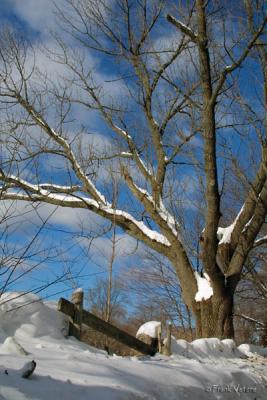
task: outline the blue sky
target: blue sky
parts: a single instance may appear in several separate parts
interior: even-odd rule
[[[66,209],[62,209],[44,205],[35,212],[30,205],[22,203],[12,207],[14,217],[8,222],[12,227],[8,231],[13,233],[8,237],[9,247],[16,257],[24,253],[25,260],[23,265],[18,265],[8,284],[6,290],[36,290],[57,280],[63,274],[62,282],[49,286],[40,292],[42,297],[58,298],[61,291],[67,295],[71,292],[73,286],[80,286],[86,289],[94,285],[96,277],[107,275],[108,259],[110,255],[111,244],[109,234],[94,241],[89,251],[89,241],[84,237],[80,237],[82,224],[85,235],[89,230],[97,230],[98,225],[103,227],[103,220],[87,212],[77,211],[70,212]],[[11,25],[28,36],[33,43],[45,44],[50,41],[48,33],[49,29],[56,29],[56,24],[53,14],[53,6],[51,0],[1,0],[0,17],[1,24]],[[136,246],[135,241],[125,235],[118,229],[117,234],[117,258],[114,265],[115,274],[120,269],[121,265],[127,266],[130,262],[134,262],[135,257],[129,256],[125,249],[128,248],[130,253]],[[46,167],[42,172],[42,176],[46,180],[53,176],[62,184],[63,174],[60,169],[61,167],[43,160]],[[95,135],[94,140],[97,146],[103,145],[103,140],[97,136],[103,129],[99,120],[96,117],[90,127]],[[52,74],[57,67],[45,57],[40,62],[40,67],[45,66]],[[38,231],[42,223],[46,218],[47,220],[36,240],[26,252],[27,247],[32,239],[32,235]],[[9,274],[10,268],[2,277],[2,286]],[[23,271],[35,267],[31,273],[23,276]],[[80,121],[84,116],[80,114]],[[85,123],[88,118],[85,114]],[[69,281],[71,271],[72,276]]]
[[[96,235],[98,227],[107,226],[101,218],[84,211],[71,211],[46,205],[35,211],[30,206],[23,203],[11,205],[14,216],[11,221],[10,235],[8,236],[9,246],[14,255],[24,254],[25,261],[14,271],[5,290],[39,290],[40,287],[48,285],[58,279],[62,274],[66,273],[60,282],[49,286],[40,292],[41,296],[46,297],[57,298],[60,291],[70,292],[73,285],[80,286],[86,289],[94,284],[96,277],[107,275],[107,269],[111,246],[110,235],[98,238],[94,241],[89,250],[90,241],[79,236],[88,234],[88,231]],[[49,30],[57,30],[57,24],[53,12],[53,5],[51,0],[3,0],[1,4],[0,15],[1,22],[11,25],[24,35],[29,38],[34,45],[44,45],[51,46],[51,39],[49,35]],[[123,233],[120,229],[117,229],[116,259],[114,266],[115,275],[122,268],[137,263],[139,253],[143,251],[143,246]],[[90,114],[90,123],[88,127],[88,110],[75,110],[75,119],[79,118],[79,123],[87,126],[93,134],[93,141],[100,151],[104,144],[107,131],[98,117]],[[48,181],[51,177],[55,183],[62,183],[65,177],[62,165],[44,158],[41,162],[42,172],[42,178]],[[36,49],[37,55],[36,59],[40,68],[44,68],[53,78],[57,72],[61,72],[60,68],[43,54],[41,50]],[[88,61],[93,66],[101,64],[101,69],[98,80],[109,79],[112,75],[113,71],[109,64],[105,63],[101,58],[88,56]],[[33,235],[38,231],[44,220],[48,220],[32,245],[27,249]],[[120,83],[109,84],[113,93],[120,90]],[[3,285],[10,272],[9,268],[2,277]],[[33,268],[32,273],[23,275],[23,271]],[[26,178],[30,174],[26,168]],[[71,280],[69,273],[71,269]],[[10,207],[9,203],[5,206]]]
[[[9,226],[7,239],[8,243],[6,252],[14,256],[10,259],[6,257],[6,266],[9,266],[0,277],[0,287],[10,291],[32,291],[44,298],[57,299],[61,296],[69,297],[74,287],[82,287],[85,291],[89,288],[94,286],[98,277],[106,277],[111,250],[110,232],[96,239],[92,242],[84,236],[96,235],[103,227],[107,228],[108,224],[99,217],[82,210],[69,210],[62,208],[56,208],[45,204],[35,210],[28,204],[22,203],[12,204],[5,202],[2,212],[8,209],[12,211],[12,217],[8,222]],[[51,0],[4,0],[1,2],[0,17],[1,21],[12,26],[28,37],[36,48],[36,61],[40,69],[45,69],[52,77],[61,72],[61,68],[46,57],[44,53],[37,46],[44,45],[49,47],[53,46],[49,33],[49,29],[56,30],[57,26],[52,11],[53,7]],[[144,246],[134,240],[117,228],[116,245],[116,258],[114,264],[114,274],[120,276],[122,272],[129,271],[131,266],[141,266],[144,252]],[[93,142],[95,147],[101,152],[105,147],[111,145],[108,136],[110,132],[98,117],[81,108],[73,110],[75,118],[93,134],[87,137],[83,145]],[[42,179],[59,183],[65,182],[66,176],[61,161],[43,157],[40,161]],[[88,61],[93,67],[100,66],[97,72],[97,78],[100,82],[112,78],[114,71],[110,63],[106,62],[100,56],[88,56]],[[110,82],[107,87],[113,94],[120,93],[121,88],[120,82]],[[31,169],[26,167],[24,178],[31,180]],[[184,184],[189,192],[194,189],[185,177]],[[14,258],[24,255],[22,263],[16,266]],[[101,182],[108,179],[107,173],[101,169]],[[5,288],[6,280],[15,264],[16,267]],[[40,232],[33,244],[29,246],[33,237],[40,229]],[[127,196],[123,195],[121,199],[122,203],[128,201]],[[131,203],[131,211],[137,208],[135,203]],[[22,274],[29,269],[30,273]],[[5,235],[1,239],[4,244]],[[131,297],[137,301],[136,296]],[[32,132],[33,137],[37,132]]]

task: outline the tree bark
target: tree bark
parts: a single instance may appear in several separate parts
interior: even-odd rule
[[[200,329],[197,333],[199,337],[218,337],[219,339],[230,338],[234,338],[233,319],[233,296],[228,296],[228,297],[203,301],[200,307],[200,320],[199,325]]]
[[[216,293],[209,299],[198,303],[198,309],[195,314],[196,322],[196,338],[213,337],[217,337],[220,339],[230,338],[234,339],[234,327],[233,323],[234,307],[234,295],[236,287],[240,279],[239,275],[226,279],[225,286],[225,290],[221,293]]]

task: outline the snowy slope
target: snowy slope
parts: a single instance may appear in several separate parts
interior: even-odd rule
[[[216,339],[200,340],[189,343],[182,341],[173,341],[174,356],[168,357],[158,355],[154,357],[127,357],[107,356],[105,352],[95,349],[70,338],[65,338],[66,328],[66,320],[53,306],[39,302],[35,296],[29,295],[17,298],[18,294],[13,294],[1,299],[0,312],[1,329],[0,364],[0,400],[122,400],[179,400],[230,399],[241,398],[245,400],[267,400],[267,395],[263,380],[266,375],[266,359],[254,353],[252,347],[246,347],[245,352],[251,352],[252,357],[244,360],[244,351],[237,349],[232,341],[220,341]],[[38,363],[32,379],[22,379],[18,370],[27,362],[33,359]],[[25,303],[29,303],[27,307],[17,308]]]

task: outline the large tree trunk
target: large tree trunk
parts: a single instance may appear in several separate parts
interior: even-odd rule
[[[196,294],[199,289],[197,281],[193,272],[191,277],[186,269],[182,270],[180,263],[171,259],[176,272],[177,277],[181,285],[183,301],[193,314],[195,319],[196,338],[217,337],[221,339],[226,338],[234,338],[233,314],[234,304],[234,296],[237,285],[240,280],[240,274],[236,274],[226,277],[220,268],[216,265],[215,273],[211,274],[208,274],[213,292],[213,294],[208,300],[196,301]],[[221,254],[220,262],[221,266],[227,270],[230,258],[228,252],[225,252]]]
[[[201,302],[199,311],[196,315],[196,338],[207,337],[217,337],[221,339],[228,338],[234,338],[233,317],[233,295],[224,298],[220,298],[216,299],[214,298]]]
[[[234,308],[234,295],[236,287],[240,279],[240,275],[235,275],[225,280],[225,288],[223,292],[217,293],[215,292],[213,296],[208,300],[204,300],[197,305],[197,312],[195,312],[196,324],[196,338],[213,337],[217,337],[221,339],[228,338],[234,338],[233,314]]]

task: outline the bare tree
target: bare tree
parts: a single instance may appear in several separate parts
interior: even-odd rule
[[[250,255],[246,263],[246,265],[242,274],[242,279],[239,284],[236,292],[235,323],[236,330],[238,334],[238,340],[241,342],[252,342],[266,346],[267,328],[266,310],[267,298],[267,280],[266,257],[266,248],[260,251],[256,248]]]
[[[68,69],[69,75],[59,82],[52,82],[33,66],[30,72],[26,62],[34,51],[25,41],[17,42],[11,33],[2,33],[1,46],[0,99],[7,132],[13,132],[14,141],[19,144],[16,168],[11,171],[1,167],[2,198],[48,203],[64,207],[85,209],[109,220],[133,237],[167,258],[172,265],[181,286],[184,302],[195,316],[197,336],[233,337],[233,296],[247,257],[257,240],[266,241],[258,237],[265,220],[267,205],[266,148],[266,54],[264,44],[266,19],[263,1],[239,3],[237,7],[219,1],[211,2],[200,0],[193,2],[166,2],[161,0],[130,2],[126,0],[66,0],[64,9],[57,10],[64,32],[72,38],[68,44],[55,34],[58,50],[50,53],[56,61]],[[257,170],[254,177],[248,176],[250,186],[243,199],[243,205],[235,204],[236,216],[226,228],[219,227],[224,206],[220,190],[224,170],[218,150],[220,132],[227,128],[227,123],[221,124],[222,111],[240,106],[240,100],[235,98],[230,103],[228,95],[242,82],[241,68],[251,72],[249,60],[253,54],[259,80],[251,78],[251,84],[258,86],[259,97],[256,106],[253,96],[247,95],[241,114],[245,114],[247,106],[257,115],[258,131],[253,133],[253,139],[258,141]],[[205,215],[203,225],[201,260],[204,275],[197,274],[195,261],[186,243],[186,230],[173,212],[166,188],[168,181],[174,177],[178,182],[185,176],[198,176],[204,189]],[[112,137],[114,145],[104,154],[80,154],[76,148],[84,148],[78,138],[90,133],[90,128],[73,124],[74,109],[79,106],[88,111],[89,118],[94,111],[105,126],[105,135]],[[125,181],[115,209],[98,176],[97,167],[114,160]],[[64,160],[65,175],[46,183],[40,162],[45,163],[48,157]],[[96,52],[112,69],[112,79],[101,80],[87,58],[88,52]],[[22,167],[27,159],[37,165],[35,177],[31,180],[22,179]],[[122,95],[115,98],[109,90],[111,81],[120,82]],[[234,133],[239,125],[239,120],[231,122]],[[208,292],[202,293],[200,282],[204,282]],[[231,149],[236,147],[236,138],[229,142]],[[245,136],[245,142],[249,146],[249,139]]]
[[[89,309],[98,316],[105,320],[107,316],[107,298],[109,294],[109,279],[104,278],[100,278],[96,280],[96,284],[88,292],[88,299]],[[126,309],[129,301],[123,285],[119,279],[115,277],[114,280],[109,302],[110,302],[110,318],[108,322],[117,323],[121,323],[126,317],[127,313]]]
[[[104,320],[107,320],[107,316],[109,318],[108,322],[120,327],[125,330],[125,324],[127,320],[127,313],[128,315],[127,307],[129,304],[129,297],[126,292],[123,284],[118,277],[112,277],[112,287],[110,290],[110,276],[106,277],[98,278],[92,288],[88,290],[87,300],[90,311]],[[83,332],[82,340],[94,346],[105,349],[109,353],[126,354],[130,354],[130,349],[104,334],[102,334],[97,331],[84,327]]]
[[[41,218],[36,207],[32,207],[27,203],[19,207],[16,200],[0,201],[0,299],[5,292],[22,287],[25,292],[35,292],[39,293],[51,286],[52,281],[34,282],[30,279],[36,271],[46,264],[53,261],[56,256],[60,256],[59,250],[55,253],[55,248],[49,247],[49,252],[47,247],[43,245],[41,237],[53,212],[48,214],[45,218]],[[10,169],[15,158],[16,151],[9,149],[10,151],[8,164]],[[35,216],[39,219],[38,224],[32,222],[30,235],[29,222],[27,225],[27,219]],[[65,279],[64,273],[60,278],[58,275],[54,281],[55,284]],[[1,150],[1,165],[4,166],[6,159]],[[4,185],[0,193],[0,200],[5,189]],[[0,149],[2,150],[2,144],[0,141]]]
[[[194,330],[191,312],[184,303],[182,298],[181,289],[174,270],[171,265],[166,262],[166,260],[157,253],[148,250],[144,254],[141,265],[136,266],[134,262],[122,276],[126,286],[131,294],[137,298],[133,317],[138,323],[138,327],[145,322],[149,320],[158,320],[165,324],[169,321],[175,329],[177,334],[181,337],[186,338],[189,340],[194,340]]]

